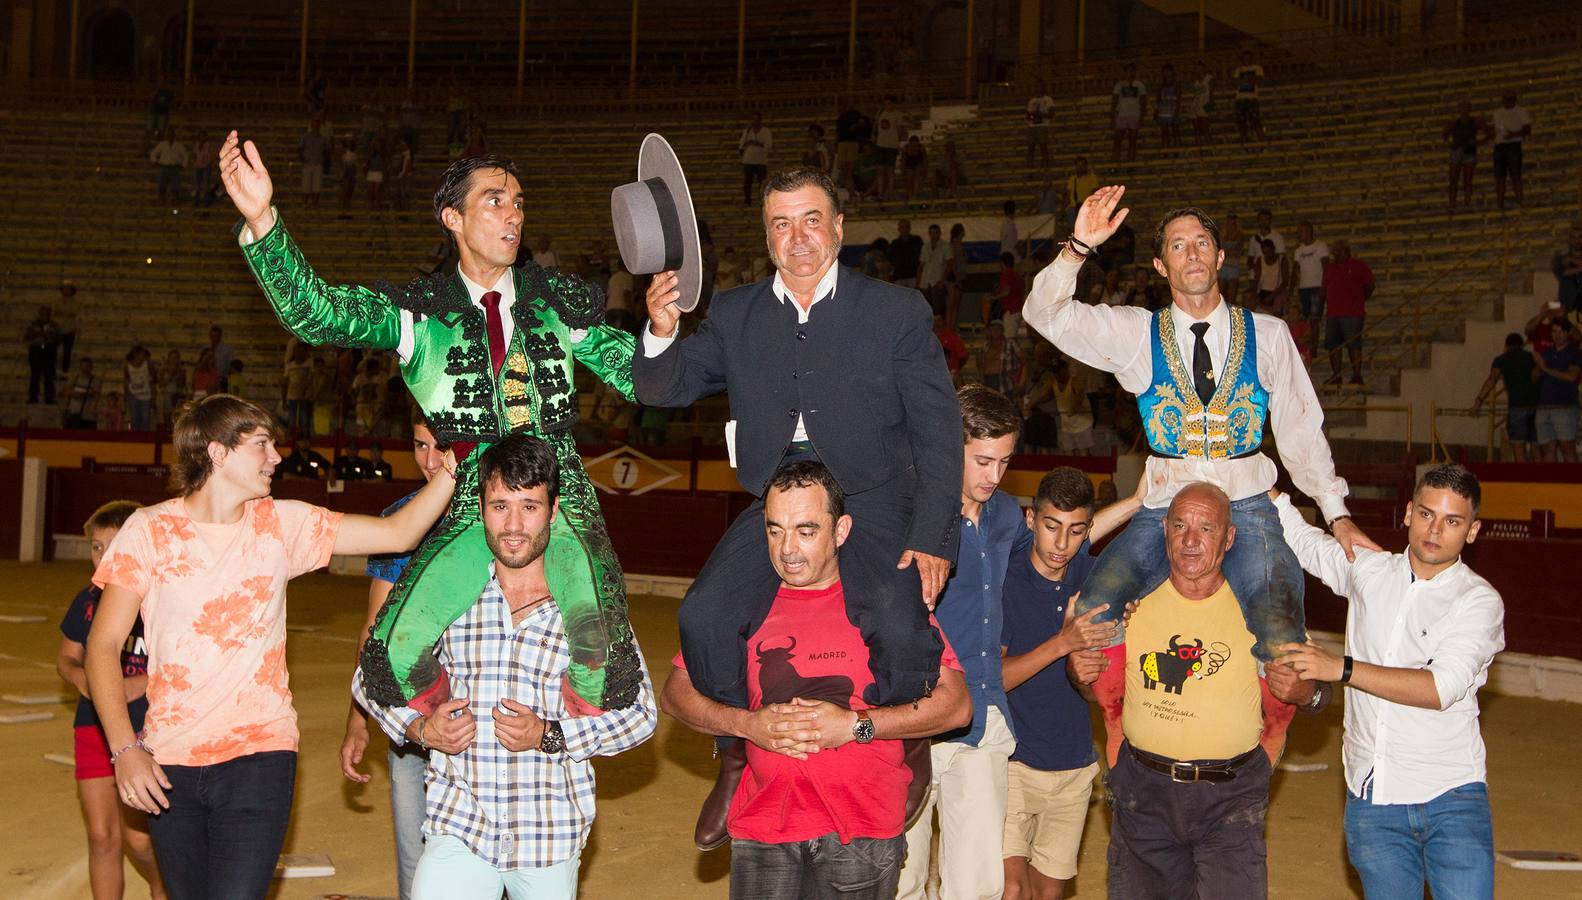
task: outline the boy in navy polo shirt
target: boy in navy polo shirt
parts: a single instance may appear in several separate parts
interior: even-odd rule
[[[1032,550],[1013,554],[1003,582],[1003,678],[1018,744],[1009,764],[1006,816],[1003,837],[1004,897],[1046,900],[1063,896],[1065,882],[1075,876],[1079,846],[1098,767],[1087,704],[1072,686],[1062,665],[1053,665],[1073,651],[1105,646],[1115,635],[1115,622],[1093,623],[1102,606],[1074,620],[1066,614],[1095,562],[1087,546],[1127,521],[1141,503],[1137,495],[1110,505],[1095,515],[1093,487],[1085,472],[1064,466],[1044,475],[1025,521],[1033,536]]]

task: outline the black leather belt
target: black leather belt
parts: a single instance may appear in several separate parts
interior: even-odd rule
[[[1245,753],[1228,760],[1212,761],[1180,762],[1139,750],[1128,743],[1127,748],[1135,761],[1143,767],[1168,776],[1177,783],[1188,784],[1201,782],[1220,783],[1231,781],[1236,777],[1236,772],[1254,759],[1257,753],[1263,752],[1261,746],[1256,746]]]

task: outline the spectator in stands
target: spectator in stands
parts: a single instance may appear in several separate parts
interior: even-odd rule
[[[157,180],[158,202],[163,205],[176,203],[181,191],[181,173],[188,163],[188,154],[184,145],[177,139],[175,129],[167,126],[160,133],[160,139],[149,152],[149,160],[157,166]]]
[[[959,386],[961,381],[960,370],[970,355],[960,334],[948,323],[943,315],[935,314],[933,318],[933,330],[943,349],[947,366],[953,381]]]
[[[910,220],[902,219],[897,222],[898,236],[890,242],[887,253],[890,264],[890,275],[894,283],[906,287],[917,287],[923,243],[920,237],[911,233]]]
[[[213,194],[219,183],[217,172],[219,142],[212,138],[205,136],[195,143],[191,159],[193,170],[193,202],[195,206],[207,206],[213,202]]]
[[[1181,106],[1181,87],[1177,81],[1173,65],[1167,63],[1161,69],[1160,80],[1155,107],[1154,119],[1160,130],[1162,148],[1179,146],[1181,141],[1179,121]]]
[[[301,433],[312,434],[312,365],[309,355],[309,347],[304,343],[298,342],[292,347],[290,358],[284,365],[281,397],[285,411],[284,422],[288,429],[294,429]]]
[[[365,476],[367,460],[359,454],[359,442],[356,438],[352,438],[346,443],[341,452],[335,456],[332,466],[333,480],[346,482],[363,480]]]
[[[1532,353],[1526,349],[1523,335],[1512,332],[1505,338],[1505,351],[1493,360],[1489,374],[1480,388],[1470,411],[1475,418],[1497,383],[1503,384],[1507,404],[1506,430],[1507,446],[1514,462],[1536,461],[1536,416],[1539,392],[1537,363]]]
[[[309,124],[307,132],[300,137],[298,154],[302,169],[301,176],[301,186],[305,204],[314,208],[318,207],[324,172],[327,168],[330,145],[328,140],[322,133],[322,120],[316,116]]]
[[[1000,256],[1001,268],[995,289],[985,298],[984,324],[1001,321],[1006,334],[1016,337],[1020,334],[1022,308],[1025,301],[1026,287],[1025,278],[1017,271],[1015,254],[1003,251]]]
[[[1122,223],[1114,234],[1097,253],[1097,263],[1107,271],[1114,271],[1135,263],[1136,237],[1134,229],[1128,224]]]
[[[1322,297],[1323,272],[1331,259],[1328,244],[1316,239],[1313,224],[1304,220],[1298,226],[1298,244],[1291,256],[1297,270],[1296,279],[1301,315],[1311,324],[1310,332],[1316,342],[1318,328],[1324,317]]]
[[[1526,110],[1517,104],[1517,92],[1508,89],[1502,96],[1501,106],[1495,109],[1492,115],[1493,145],[1493,164],[1496,187],[1497,207],[1504,209],[1505,187],[1509,178],[1515,203],[1520,206],[1523,202],[1522,185],[1523,147],[1525,139],[1531,135],[1532,125],[1530,116]]]
[[[1020,258],[1020,241],[1016,219],[1017,207],[1014,199],[1007,199],[1004,203],[1002,208],[1003,216],[1000,224],[999,235],[999,254],[1011,253],[1015,258]]]
[[[123,368],[123,386],[125,393],[126,407],[131,430],[141,432],[150,430],[153,425],[153,407],[156,389],[155,373],[147,349],[140,345],[134,345],[125,356]]]
[[[115,431],[121,431],[126,429],[125,410],[122,395],[119,391],[104,392],[100,405],[97,420],[97,426],[98,430]]]
[[[209,347],[205,347],[200,350],[191,375],[190,398],[200,399],[208,395],[221,392],[220,374],[215,364],[214,351]]]
[[[1034,164],[1035,149],[1040,155],[1041,170],[1047,171],[1050,167],[1050,137],[1055,101],[1048,93],[1044,81],[1040,78],[1037,82],[1035,94],[1028,102],[1026,108],[1027,124],[1026,163],[1029,168]]]
[[[385,371],[385,387],[381,396],[381,407],[374,431],[375,436],[379,438],[405,437],[411,416],[411,396],[406,384],[397,358],[392,357]]]
[[[815,123],[809,123],[807,130],[807,145],[803,152],[801,162],[803,166],[816,169],[827,173],[831,171],[832,160],[829,148],[825,140],[825,130],[822,125]]]
[[[1463,205],[1470,205],[1473,176],[1476,165],[1478,145],[1493,134],[1491,126],[1472,115],[1470,101],[1464,99],[1459,103],[1457,116],[1443,128],[1442,137],[1449,149],[1449,166],[1448,197],[1449,209],[1453,212],[1456,207],[1458,181],[1462,189]]]
[[[745,272],[743,263],[733,246],[727,246],[720,256],[716,266],[714,288],[715,292],[722,292],[738,286],[744,283]],[[862,264],[866,270],[870,262],[866,253]]]
[[[1034,194],[1032,207],[1033,211],[1041,215],[1059,215],[1063,213],[1064,198],[1061,192],[1055,189],[1052,178],[1048,173],[1041,180],[1039,190]]]
[[[304,90],[304,98],[311,113],[320,114],[326,109],[327,77],[321,70],[315,69]]]
[[[172,422],[177,411],[188,396],[189,385],[187,372],[179,349],[171,349],[157,373],[161,405],[161,419],[167,426]]]
[[[162,81],[151,97],[146,135],[153,136],[163,134],[168,126],[170,113],[175,101],[175,96],[169,85]]]
[[[291,453],[284,457],[277,467],[277,471],[284,477],[318,480],[327,480],[333,470],[328,459],[313,449],[311,437],[303,433],[293,440]]]
[[[869,277],[884,281],[892,281],[893,271],[889,256],[890,241],[883,238],[876,238],[869,246],[862,258],[860,267],[863,273]]]
[[[89,429],[96,428],[100,401],[101,381],[94,371],[92,358],[83,357],[78,360],[77,370],[73,372],[65,390],[66,403],[63,413],[62,425],[66,428]]]
[[[1131,306],[1152,311],[1162,307],[1164,303],[1159,290],[1151,284],[1150,271],[1145,267],[1139,266],[1134,268],[1132,284],[1126,292],[1122,305]]]
[[[470,103],[453,81],[447,100],[447,145],[453,158],[458,155],[466,140],[468,114]]]
[[[1582,294],[1582,222],[1575,222],[1569,229],[1567,248],[1555,255],[1552,268],[1558,282],[1558,299],[1564,312],[1569,315],[1577,310],[1579,305],[1578,301]]]
[[[414,159],[412,145],[403,137],[398,140],[391,162],[390,173],[395,208],[403,210],[410,208],[412,196],[412,177],[414,170]]]
[[[946,276],[950,258],[950,245],[942,239],[942,232],[939,224],[930,224],[928,228],[928,240],[922,247],[917,288],[924,294],[935,314],[946,310]]]
[[[1535,419],[1536,435],[1544,461],[1577,462],[1579,379],[1582,375],[1582,350],[1579,346],[1576,328],[1567,320],[1561,319],[1551,323],[1551,346],[1537,356],[1537,368],[1541,375],[1538,386],[1538,405]]]
[[[399,140],[405,143],[406,147],[414,152],[417,148],[421,124],[421,112],[413,97],[409,96],[401,102],[398,124]]]
[[[848,107],[838,117],[836,123],[836,153],[834,175],[836,183],[854,193],[859,189],[855,180],[855,169],[859,150],[862,144],[870,139],[872,134],[872,121],[856,108]]]
[[[341,395],[336,386],[336,372],[327,365],[324,356],[315,354],[312,358],[312,376],[314,433],[329,434],[338,429],[336,413]]]
[[[612,271],[607,281],[605,323],[628,332],[635,333],[637,321],[634,305],[635,280],[632,274],[626,270],[623,259],[617,254],[612,254],[607,258]]]
[[[1551,325],[1567,321],[1566,312],[1558,301],[1549,301],[1524,325],[1523,331],[1535,355],[1541,354],[1552,346],[1552,334]]]
[[[1230,249],[1225,255],[1224,262],[1219,271],[1218,277],[1221,293],[1227,303],[1235,304],[1243,270],[1240,249],[1248,241],[1239,224],[1239,219],[1237,213],[1231,213],[1226,216],[1221,235],[1221,246]]]
[[[1310,371],[1316,350],[1318,324],[1311,321],[1304,316],[1300,304],[1287,303],[1284,317],[1292,339],[1296,345],[1304,367]]]
[[[1343,346],[1350,359],[1352,372],[1351,385],[1364,384],[1361,371],[1362,331],[1365,314],[1365,304],[1375,291],[1374,276],[1367,264],[1352,255],[1348,241],[1338,240],[1332,244],[1333,262],[1323,270],[1323,300],[1326,318],[1325,346],[1330,360],[1331,376],[1326,383],[1338,386],[1341,382],[1341,353]]]
[[[1264,77],[1263,68],[1252,61],[1252,52],[1244,50],[1241,55],[1241,65],[1232,72],[1235,86],[1235,118],[1241,141],[1246,143],[1249,133],[1254,133],[1259,141],[1265,140],[1265,133],[1261,117],[1259,90]]]
[[[945,276],[946,298],[945,314],[946,322],[954,329],[959,323],[959,316],[964,282],[966,278],[968,262],[964,245],[965,227],[962,223],[954,223],[951,229]]]
[[[1067,207],[1065,227],[1069,231],[1075,220],[1076,212],[1082,204],[1099,186],[1098,176],[1093,172],[1085,156],[1077,156],[1074,161],[1073,171],[1066,181],[1065,195]]]
[[[1121,161],[1121,149],[1123,141],[1127,144],[1126,161],[1136,160],[1136,147],[1140,123],[1146,111],[1147,94],[1145,84],[1136,78],[1136,65],[1130,63],[1125,66],[1123,78],[1112,87],[1111,117],[1113,124],[1113,139],[1112,160]]]
[[[918,135],[914,134],[909,136],[900,156],[901,167],[906,179],[908,202],[916,204],[921,196],[927,166],[928,154]]]
[[[386,172],[386,155],[383,137],[374,137],[368,144],[367,158],[364,167],[364,177],[367,187],[367,200],[370,211],[383,208],[383,188]]]
[[[1201,146],[1210,142],[1209,124],[1212,105],[1213,76],[1208,70],[1207,64],[1200,60],[1196,65],[1196,76],[1193,82],[1193,93],[1191,99],[1191,109],[1196,143]]]
[[[1103,273],[1104,277],[1100,299],[1103,305],[1110,306],[1125,306],[1127,301],[1127,291],[1120,286],[1120,270],[1113,268]]]
[[[371,434],[377,422],[383,403],[386,380],[379,358],[371,354],[362,362],[361,371],[352,383],[352,393],[355,400],[355,420],[358,434]]]
[[[932,167],[934,183],[934,196],[938,196],[940,188],[947,190],[950,198],[955,198],[960,184],[963,180],[964,169],[962,161],[958,155],[957,146],[952,135],[946,134],[943,143],[941,152],[933,155],[936,164]]]
[[[340,193],[340,202],[341,218],[347,218],[356,189],[359,178],[360,162],[361,158],[354,137],[346,136],[341,140],[340,155],[341,184]]]
[[[902,129],[897,98],[892,95],[884,98],[882,106],[874,120],[874,143],[878,153],[878,163],[874,191],[880,201],[888,198],[891,192],[892,180],[902,141]]]
[[[764,125],[762,114],[755,112],[739,138],[738,147],[743,175],[743,189],[744,205],[753,206],[756,191],[767,176],[768,154],[773,145],[772,132]]]
[[[466,145],[462,148],[459,158],[467,158],[480,157],[488,155],[487,124],[481,115],[474,113],[469,120]]]
[[[225,375],[225,385],[226,392],[234,396],[244,398],[249,396],[243,361],[239,359],[233,359],[229,370]]]
[[[1246,239],[1246,267],[1249,272],[1255,268],[1257,259],[1263,254],[1262,241],[1267,240],[1273,241],[1277,255],[1285,256],[1286,244],[1281,233],[1272,227],[1272,210],[1265,208],[1258,210],[1256,215],[1257,231]]]
[[[1256,292],[1255,311],[1283,318],[1291,284],[1290,261],[1287,257],[1278,253],[1274,241],[1264,237],[1260,241],[1261,253],[1255,260],[1252,274]]]
[[[532,256],[535,263],[541,267],[550,268],[560,268],[562,264],[560,255],[552,246],[552,238],[547,234],[540,234],[537,239],[535,248]]]
[[[235,358],[234,351],[223,341],[223,329],[218,324],[210,327],[209,339],[210,338],[209,348],[216,371],[220,373],[220,383],[219,388],[223,390],[225,378]]]

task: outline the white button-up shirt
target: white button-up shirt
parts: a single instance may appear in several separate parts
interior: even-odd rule
[[[1024,321],[1068,355],[1093,368],[1115,374],[1120,386],[1136,396],[1146,392],[1152,384],[1152,313],[1137,307],[1092,306],[1072,299],[1080,265],[1062,253],[1036,277],[1023,312]],[[1347,514],[1344,499],[1350,488],[1337,474],[1322,428],[1323,412],[1301,357],[1284,321],[1268,315],[1253,315],[1258,379],[1269,394],[1269,420],[1280,456],[1297,487],[1315,500],[1328,521]],[[1146,472],[1150,485],[1143,504],[1150,508],[1166,508],[1181,486],[1203,480],[1221,487],[1234,501],[1254,496],[1271,489],[1278,473],[1274,461],[1260,453],[1227,460],[1149,457]],[[1229,350],[1229,310],[1223,302],[1206,317],[1210,327],[1204,336],[1216,373],[1221,373]],[[1194,339],[1191,317],[1172,304],[1171,310],[1184,359],[1190,367]]]
[[[1479,728],[1478,688],[1486,682],[1493,657],[1504,647],[1503,604],[1497,590],[1460,561],[1429,579],[1415,578],[1406,554],[1357,550],[1355,563],[1348,562],[1338,542],[1307,522],[1284,495],[1276,501],[1286,540],[1304,568],[1349,601],[1346,631],[1346,650],[1354,659],[1385,667],[1427,670],[1433,677],[1441,708],[1435,711],[1395,703],[1358,690],[1348,690],[1345,698],[1343,754],[1347,785],[1352,794],[1362,796],[1371,782],[1374,804],[1422,804],[1457,786],[1486,780],[1485,751]]]

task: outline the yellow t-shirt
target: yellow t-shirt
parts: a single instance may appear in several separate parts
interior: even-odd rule
[[[1138,749],[1176,760],[1224,760],[1240,755],[1258,745],[1262,730],[1262,703],[1256,663],[1251,654],[1254,641],[1228,582],[1207,599],[1196,601],[1183,598],[1168,580],[1140,603],[1127,628],[1125,687],[1122,721],[1125,737]]]

